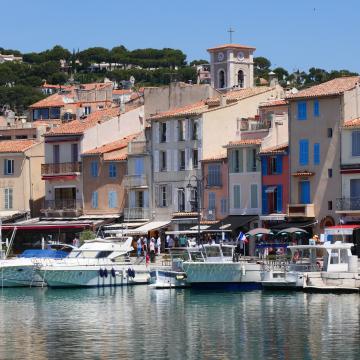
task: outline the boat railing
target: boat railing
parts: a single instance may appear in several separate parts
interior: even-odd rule
[[[261,263],[262,271],[288,271],[289,264],[289,260],[285,257],[284,258],[280,258],[272,260],[268,260],[268,259],[265,260]]]
[[[288,267],[288,271],[307,272],[317,272],[321,270],[318,264],[308,263],[290,263]]]

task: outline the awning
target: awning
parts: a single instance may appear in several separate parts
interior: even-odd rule
[[[146,224],[135,229],[131,229],[122,231],[123,234],[134,235],[147,235],[149,231],[160,229],[166,226],[171,222],[169,221],[154,221]]]
[[[209,228],[211,226],[209,225],[200,225],[200,230],[205,230]],[[190,230],[198,230],[198,225],[191,227]]]
[[[16,226],[17,230],[17,231],[26,230],[48,230],[69,229],[83,229],[90,228],[94,225],[90,223],[86,223],[80,224],[81,223],[77,224],[50,224],[52,225],[46,224],[47,225],[41,224],[22,225],[12,224],[7,224],[2,226],[2,230],[13,230]]]
[[[232,230],[232,231],[244,226],[252,221],[257,220],[259,216],[255,215],[229,215],[229,216],[208,228],[207,231],[218,230]]]
[[[352,235],[354,230],[356,229],[360,229],[360,225],[340,225],[336,226],[331,226],[324,229],[325,236],[326,235]]]
[[[123,223],[119,223],[105,226],[104,228],[105,230],[109,229],[110,230],[117,229],[121,229],[136,228],[141,226],[147,223],[145,222],[133,222],[135,223],[129,222],[125,222]]]
[[[259,218],[260,220],[265,221],[281,221],[285,220],[285,219],[287,215],[279,213],[280,214],[278,214],[260,215]]]
[[[272,193],[276,190],[277,186],[269,186],[265,189],[265,193]]]
[[[285,222],[275,225],[270,228],[273,230],[280,230],[292,227],[304,228],[311,227],[317,224],[317,221],[311,220],[310,221],[294,222]]]

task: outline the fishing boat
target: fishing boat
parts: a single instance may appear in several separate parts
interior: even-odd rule
[[[264,288],[273,289],[284,288],[309,290],[325,290],[329,291],[334,290],[351,290],[358,291],[360,287],[360,278],[358,272],[358,261],[356,256],[352,256],[351,249],[354,245],[351,243],[334,242],[334,244],[326,243],[323,245],[297,245],[288,247],[291,253],[291,257],[290,262],[276,260],[271,263],[263,263],[262,279],[261,283]]]
[[[115,238],[111,238],[88,240],[79,248],[73,251],[68,258],[48,264],[40,265],[37,271],[47,285],[53,288],[82,287],[92,287],[115,286],[142,284],[148,283],[149,275],[149,271],[145,264],[136,263],[131,261],[129,254],[133,249],[132,244],[132,237],[125,237]]]

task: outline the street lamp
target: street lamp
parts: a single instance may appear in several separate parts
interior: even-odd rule
[[[192,175],[189,179],[189,181],[186,187],[188,189],[192,190],[196,190],[196,195],[195,197],[190,199],[190,203],[192,208],[192,211],[197,211],[198,230],[197,237],[197,242],[199,246],[200,244],[200,231],[201,211],[201,189],[202,191],[201,183],[202,179],[199,179],[196,175]],[[191,183],[192,180],[195,180],[197,186],[193,186]]]

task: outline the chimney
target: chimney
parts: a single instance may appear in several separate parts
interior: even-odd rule
[[[269,83],[271,87],[274,87],[279,84],[278,79],[276,73],[275,74],[272,70],[268,75],[269,75]]]

